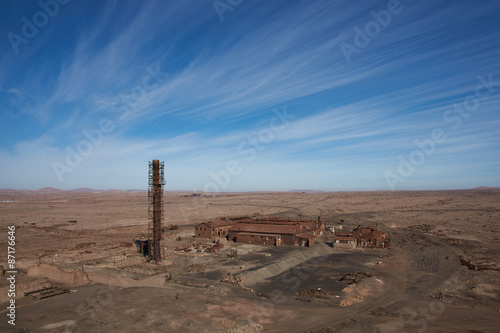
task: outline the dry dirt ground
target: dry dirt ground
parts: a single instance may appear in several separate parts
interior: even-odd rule
[[[9,284],[5,276],[0,279],[0,332],[347,332],[500,332],[500,190],[461,190],[457,191],[300,193],[243,193],[219,194],[213,197],[185,198],[179,193],[165,193],[165,225],[178,224],[178,229],[165,231],[163,241],[165,260],[159,265],[144,262],[131,241],[147,237],[147,192],[129,192],[76,193],[72,192],[0,195],[0,207],[0,264],[7,268],[7,226],[16,225],[16,326],[8,325]],[[196,241],[201,250],[210,240],[193,239],[193,224],[223,216],[253,215],[315,218],[319,216],[329,224],[342,220],[353,225],[379,225],[391,240],[391,249],[362,249],[348,250],[329,247],[332,235],[325,235],[311,248],[277,247],[228,243],[217,253],[177,250]],[[44,286],[57,287],[71,292],[45,299],[37,299],[23,294]],[[351,285],[339,280],[346,274],[363,271],[373,276]],[[220,282],[223,278],[230,282],[241,278],[240,285]]]

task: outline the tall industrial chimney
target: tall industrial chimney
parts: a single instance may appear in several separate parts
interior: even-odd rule
[[[149,253],[150,259],[155,262],[159,262],[162,260],[161,255],[161,235],[163,216],[163,186],[165,185],[164,174],[164,163],[158,160],[149,161],[149,177],[148,200],[149,205],[148,210],[149,214],[149,228],[152,232],[152,236],[151,247]]]

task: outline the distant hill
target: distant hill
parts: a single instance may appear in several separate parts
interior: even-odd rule
[[[500,190],[500,187],[494,187],[483,186],[479,187],[473,188],[473,190]]]
[[[126,192],[122,190],[97,190],[89,188],[81,188],[69,190],[63,190],[50,187],[46,187],[41,189],[35,190],[24,190],[4,189],[0,189],[0,195],[9,195],[32,194],[46,194],[63,193],[67,192],[74,193],[82,193],[105,192]],[[128,190],[127,192],[143,191],[144,190]]]
[[[77,189],[69,190],[69,192],[95,192],[96,190],[89,188],[79,188]]]
[[[46,187],[41,189],[33,191],[31,192],[35,193],[57,193],[64,192],[63,190],[57,189],[50,187]]]
[[[325,191],[319,190],[292,190],[289,192],[293,192],[308,193],[325,193]]]
[[[90,193],[97,192],[118,193],[122,192],[125,193],[144,192],[148,189],[144,189],[114,190],[113,189],[107,190],[97,190],[90,188],[80,188],[69,190],[64,190],[58,189],[51,187],[46,187],[36,190],[26,190],[4,189],[0,189],[0,195],[11,195],[34,194],[50,194],[70,192],[73,193]],[[317,190],[305,189],[303,190],[291,190],[287,192],[296,193],[308,193],[312,194],[317,193],[328,193],[322,190]],[[483,186],[479,187],[473,188],[470,190],[500,190],[500,187],[494,187]],[[165,190],[165,192],[170,193],[192,193],[192,191],[178,190],[171,191]],[[278,192],[280,191],[252,191],[246,193],[269,193]],[[353,192],[351,191],[340,191],[343,192]]]
[[[0,189],[0,195],[7,195],[22,194],[31,193],[31,191],[27,190],[23,190],[5,189]]]

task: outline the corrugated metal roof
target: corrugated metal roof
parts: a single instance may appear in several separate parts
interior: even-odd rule
[[[361,239],[365,239],[372,238],[381,239],[385,236],[383,232],[377,227],[371,226],[367,226],[369,227],[365,227],[358,229],[357,229],[353,232]]]
[[[312,239],[317,237],[313,234],[309,232],[302,232],[304,233],[300,233],[296,234],[297,237],[307,239]]]
[[[305,222],[303,223],[310,222],[317,222],[315,221],[307,220],[303,220],[287,219],[278,217],[274,218],[272,217],[268,217],[270,218],[256,218],[255,221],[260,222],[278,222],[295,223],[299,223]]]
[[[301,222],[302,225],[309,230],[312,231],[312,230],[316,230],[321,228],[321,224],[316,223],[318,222],[312,221],[309,221],[305,222]]]
[[[316,222],[309,220],[294,220],[279,218],[260,218],[255,220],[245,216],[240,216],[242,217],[231,218],[211,221],[198,224],[197,226],[204,225],[210,228],[215,228],[229,226],[234,226],[230,229],[234,231],[249,232],[271,233],[276,234],[294,234],[304,232],[304,228],[310,231],[316,230],[321,225]]]
[[[255,233],[239,232],[238,235],[250,235],[259,236],[274,237],[278,237],[280,236],[276,234],[266,233]]]
[[[261,224],[257,224],[239,223],[230,228],[231,231],[245,232],[258,233],[281,234],[294,234],[299,233],[302,231],[299,225],[283,225]]]

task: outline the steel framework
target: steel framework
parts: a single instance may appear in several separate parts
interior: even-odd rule
[[[164,172],[164,162],[160,162],[159,160],[154,160],[149,162],[149,176],[148,199],[148,227],[150,231],[151,237],[149,256],[149,258],[155,262],[159,262],[162,260],[161,255],[161,234],[163,219],[163,186],[165,185]]]

